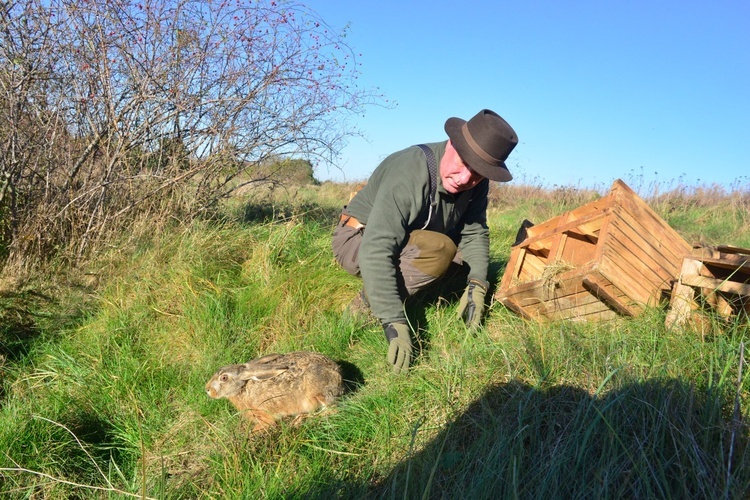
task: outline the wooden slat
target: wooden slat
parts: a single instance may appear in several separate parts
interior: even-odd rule
[[[638,310],[632,307],[627,303],[628,297],[619,297],[610,291],[614,288],[612,284],[604,281],[598,274],[589,274],[583,278],[583,285],[592,292],[591,293],[621,314],[628,316],[635,316]]]
[[[724,292],[737,294],[746,296],[750,296],[750,284],[740,283],[732,281],[710,278],[698,275],[688,275],[680,277],[682,284],[690,286],[707,288]]]
[[[550,229],[536,236],[528,238],[521,243],[520,246],[536,248],[534,245],[539,241],[542,248],[549,248],[552,244],[543,241],[547,239],[553,237],[557,234],[566,231],[574,230],[578,225],[591,222],[598,219],[603,219],[610,215],[611,209],[608,208],[601,211],[590,214],[577,220],[572,221]]]
[[[667,329],[683,326],[689,320],[693,310],[697,309],[698,305],[695,301],[695,293],[692,287],[676,282],[673,286],[670,302],[669,310],[666,315],[665,324]]]
[[[557,254],[559,259],[570,264],[578,266],[586,265],[594,260],[596,253],[596,243],[592,242],[584,235],[572,231],[566,233],[567,237],[559,252]]]
[[[524,308],[517,303],[514,299],[506,297],[498,300],[507,307],[523,318],[527,320],[533,319],[525,310]]]
[[[542,274],[546,265],[546,261],[543,260],[538,256],[530,252],[525,252],[521,267],[517,276],[520,281],[530,281],[538,279]]]
[[[603,219],[597,219],[595,220],[576,225],[575,230],[582,235],[594,243],[598,240],[600,230],[603,224]]]
[[[750,258],[749,258],[729,255],[723,258],[699,258],[703,263],[712,265],[726,269],[732,270],[736,270],[744,272],[750,272]]]
[[[653,296],[654,288],[651,282],[642,277],[642,268],[633,266],[630,261],[622,258],[622,252],[609,246],[605,251],[598,268],[629,297],[632,302],[646,305]]]
[[[549,299],[541,303],[546,311],[551,314],[552,312],[583,308],[592,304],[601,304],[601,301],[587,290],[582,288],[579,292]]]
[[[623,217],[613,221],[608,230],[606,245],[608,250],[613,250],[616,258],[613,262],[622,267],[630,267],[630,273],[635,272],[635,276],[642,277],[646,282],[639,281],[648,288],[652,299],[658,299],[662,290],[668,290],[676,278],[678,269],[686,253],[677,257],[670,252],[666,252],[664,246],[656,247],[653,238],[644,238],[643,234],[647,232],[646,228],[634,229],[628,220],[630,215],[622,213]],[[643,302],[643,296],[637,300]],[[624,265],[625,260],[630,266]]]
[[[685,240],[672,231],[667,234],[660,232],[662,228],[661,224],[641,225],[645,220],[636,219],[634,215],[623,209],[615,223],[618,229],[632,241],[633,245],[632,251],[642,252],[653,260],[652,266],[667,270],[670,276],[675,276],[682,263],[682,259],[690,254],[690,247]]]
[[[622,198],[619,206],[624,210],[617,214],[623,221],[646,237],[650,245],[654,248],[678,269],[684,256],[690,255],[691,247],[684,239],[651,209],[644,201],[637,197]]]
[[[523,309],[527,315],[535,317],[539,316],[554,317],[560,318],[577,316],[593,310],[608,309],[607,305],[585,288],[582,279],[582,272],[590,272],[590,267],[582,270],[572,270],[562,274],[557,279],[556,285],[551,293],[545,288],[543,280],[522,284],[506,292],[498,294],[496,298],[502,302],[506,299],[511,299],[516,307]]]
[[[500,301],[507,299],[513,300],[514,304],[523,309],[528,315],[533,316],[541,314],[546,314],[548,309],[548,303],[565,300],[565,297],[573,296],[583,291],[582,286],[576,286],[576,280],[568,280],[564,282],[551,294],[546,290],[541,280],[520,285],[496,297]]]
[[[506,268],[501,281],[500,289],[507,289],[511,284],[514,278],[515,278],[519,275],[526,251],[526,249],[516,247],[511,249],[509,260],[506,266]]]
[[[721,245],[716,247],[717,250],[722,253],[733,254],[741,254],[750,258],[750,249],[743,248],[731,246]]]
[[[591,307],[585,306],[578,308],[570,309],[557,313],[553,313],[548,316],[551,320],[593,321],[610,320],[617,317],[617,313],[602,303],[598,301],[591,304]]]
[[[523,310],[526,316],[537,318],[558,319],[563,319],[587,314],[609,308],[586,290],[580,292],[549,300],[541,300],[539,295],[533,296],[500,298],[501,302],[511,301],[517,308]]]

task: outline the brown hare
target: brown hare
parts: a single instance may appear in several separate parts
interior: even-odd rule
[[[319,353],[307,351],[297,351],[284,354],[270,354],[254,359],[243,364],[228,365],[221,368],[212,376],[205,386],[207,394],[212,398],[227,398],[241,414],[254,424],[252,432],[264,430],[274,426],[279,419],[288,416],[301,416],[331,404],[345,391],[340,366],[329,358]]]

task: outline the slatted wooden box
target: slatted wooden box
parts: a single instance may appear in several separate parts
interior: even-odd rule
[[[691,246],[621,180],[616,180],[606,196],[527,229],[527,238],[514,246],[500,286],[494,296],[498,301],[525,318],[557,320],[605,320],[621,315],[636,316],[646,305],[657,305],[672,288],[684,257],[690,253]]]

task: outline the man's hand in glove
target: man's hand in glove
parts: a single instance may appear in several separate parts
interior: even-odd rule
[[[392,364],[394,373],[398,374],[407,371],[411,362],[412,352],[412,346],[410,333],[410,329],[406,323],[396,322],[383,325],[386,338],[389,343],[389,347],[387,357],[388,362]]]
[[[485,307],[485,300],[488,284],[475,279],[470,279],[464,292],[460,300],[458,308],[458,314],[464,321],[467,327],[473,330],[480,326]]]

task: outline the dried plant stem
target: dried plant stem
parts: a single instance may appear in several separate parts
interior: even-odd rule
[[[143,497],[139,494],[135,494],[127,492],[111,487],[102,487],[82,484],[69,481],[52,476],[48,474],[20,467],[15,467],[13,468],[0,468],[0,472],[21,472],[30,474],[49,479],[54,482],[86,489],[116,493],[131,497],[145,498],[146,499],[153,500],[153,497]]]
[[[131,497],[152,498],[145,496],[145,492],[141,494],[134,494],[115,488],[93,458],[85,448],[81,442],[73,432],[64,425],[41,416],[36,415],[33,417],[60,427],[69,433],[76,441],[81,449],[92,462],[107,485],[106,487],[88,485],[77,483],[56,477],[49,474],[20,467],[4,468],[0,468],[0,472],[19,472],[26,473],[46,478],[54,482],[85,489],[100,491],[111,492]]]

